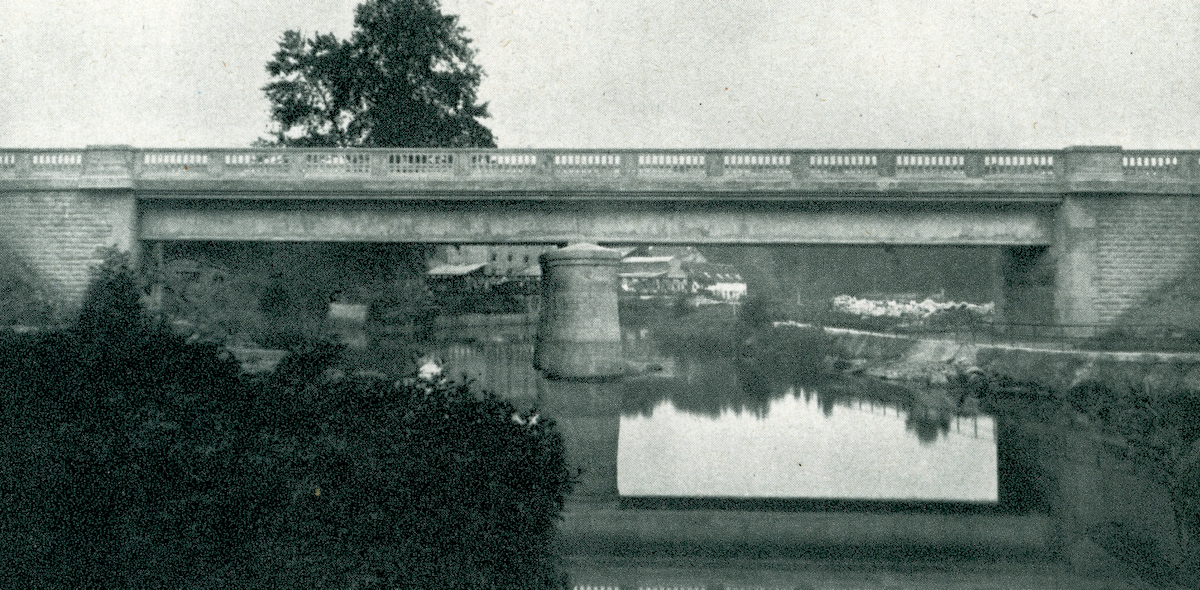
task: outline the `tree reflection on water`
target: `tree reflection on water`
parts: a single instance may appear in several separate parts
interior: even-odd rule
[[[722,357],[674,356],[665,364],[675,369],[664,374],[628,379],[622,385],[622,414],[649,417],[660,403],[668,401],[678,410],[715,419],[727,412],[749,413],[761,419],[768,415],[772,402],[790,394],[802,395],[806,402],[815,398],[824,416],[831,416],[835,406],[905,413],[905,426],[923,443],[933,443],[949,432],[955,417],[959,414],[954,396],[944,389],[894,384],[868,378],[856,378],[818,371],[799,371],[785,363],[746,362]]]

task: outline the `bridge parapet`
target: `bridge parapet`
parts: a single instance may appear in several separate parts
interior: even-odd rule
[[[480,191],[603,189],[619,193],[673,190],[704,192],[796,190],[871,193],[961,190],[966,193],[1058,193],[1080,190],[1090,191],[1194,193],[1200,184],[1200,151],[1123,150],[1119,147],[1084,147],[1061,150],[895,150],[818,149],[773,150],[359,149],[234,148],[230,149],[137,149],[126,146],[96,146],[81,150],[0,150],[0,188],[137,188],[187,190],[189,186],[263,191],[296,190],[296,183],[344,184],[356,190],[426,189]]]

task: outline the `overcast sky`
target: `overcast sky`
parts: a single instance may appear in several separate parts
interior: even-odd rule
[[[1200,2],[1091,1],[649,0],[443,0],[445,11],[459,15],[478,52],[476,60],[488,74],[479,92],[493,114],[486,122],[502,147],[868,147],[1059,148],[1071,145],[1122,145],[1128,148],[1200,149]],[[285,29],[349,35],[356,0],[0,0],[0,147],[62,147],[122,143],[143,147],[242,147],[267,134],[269,109],[260,88],[268,81],[264,68]]]

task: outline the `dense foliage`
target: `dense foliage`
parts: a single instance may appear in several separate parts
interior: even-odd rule
[[[0,326],[11,326],[16,325],[35,326],[55,320],[56,310],[37,275],[25,264],[20,256],[6,247],[0,245]]]
[[[1181,548],[1194,559],[1193,564],[1200,563],[1200,391],[1188,388],[1172,388],[1168,391],[1155,393],[1144,383],[1141,387],[1095,381],[1089,381],[1077,385],[1066,394],[1068,403],[1086,416],[1104,432],[1118,437],[1119,445],[1117,450],[1127,457],[1149,466],[1169,493],[1175,514]],[[1199,566],[1190,574],[1200,575]]]
[[[367,0],[356,9],[355,28],[349,40],[340,40],[331,33],[305,38],[297,31],[285,32],[273,60],[265,66],[273,80],[263,89],[272,106],[272,118],[277,125],[273,144],[300,147],[496,147],[491,132],[477,120],[488,116],[486,104],[477,104],[476,92],[482,76],[482,69],[473,62],[474,52],[456,16],[442,14],[438,0]]]
[[[128,266],[116,259],[100,269],[76,328],[63,332],[8,336],[0,345],[0,397],[3,401],[0,471],[0,587],[229,588],[558,587],[564,580],[550,547],[563,500],[571,485],[560,439],[551,420],[523,420],[508,402],[440,379],[394,379],[353,373],[333,345],[288,357],[271,376],[242,376],[236,362],[214,345],[190,344],[145,322],[136,302],[141,290]]]
[[[1154,541],[1125,530],[1119,514],[1107,515],[1113,520],[1089,530],[1089,536],[1113,555],[1126,560],[1141,576],[1165,585],[1178,584],[1195,587],[1200,578],[1200,390],[1184,381],[1160,383],[1155,387],[1149,379],[1140,383],[1130,382],[1124,375],[1103,373],[1065,389],[1057,389],[1035,382],[1020,382],[1009,377],[995,375],[963,384],[983,400],[983,410],[998,416],[1002,422],[1020,425],[1038,425],[1032,429],[1024,426],[1009,434],[1010,438],[1036,436],[1044,425],[1070,423],[1100,440],[1107,451],[1146,467],[1168,493],[1174,519],[1176,540],[1181,556],[1178,562],[1168,559]],[[1019,461],[1026,471],[1035,471],[1040,457],[1029,456]],[[1029,479],[1028,489],[1021,495],[1040,495]],[[1009,451],[1024,444],[1008,444]]]
[[[173,243],[163,245],[161,262],[147,268],[162,295],[156,308],[177,332],[196,339],[238,347],[292,348],[336,335],[340,326],[330,324],[330,303],[334,301],[372,306],[370,322],[386,328],[422,320],[431,303],[429,294],[420,281],[429,249],[419,245],[365,244],[309,244],[233,243],[213,244]]]

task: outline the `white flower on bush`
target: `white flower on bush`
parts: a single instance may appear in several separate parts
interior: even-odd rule
[[[420,366],[418,370],[418,377],[423,380],[428,381],[435,381],[442,373],[442,368],[436,361],[430,360]]]

